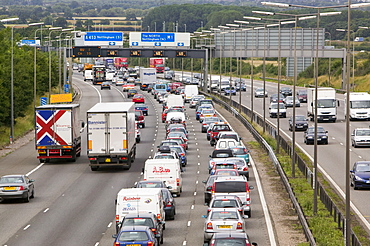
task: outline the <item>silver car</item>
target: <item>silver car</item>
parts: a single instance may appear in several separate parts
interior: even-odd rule
[[[364,147],[370,147],[370,129],[368,128],[356,128],[358,129],[354,129],[352,135],[351,133],[351,138],[352,146],[356,148],[357,147],[363,146]]]
[[[29,202],[29,198],[34,198],[34,180],[28,178],[30,177],[23,175],[5,175],[7,176],[2,176],[0,179],[0,201],[2,201],[6,199],[21,199],[25,202]]]
[[[254,92],[255,97],[268,97],[268,95],[267,91],[266,91],[262,88],[259,88],[255,89],[255,94]]]
[[[206,219],[204,225],[204,242],[208,242],[212,238],[213,234],[221,232],[246,232],[246,225],[244,219],[249,216],[241,216],[237,208],[222,208],[218,209],[214,209],[209,212],[208,216],[201,216]]]

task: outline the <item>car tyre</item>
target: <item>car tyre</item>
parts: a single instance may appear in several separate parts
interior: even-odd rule
[[[29,202],[30,198],[28,192],[27,193],[26,199],[25,197],[23,200],[26,204],[27,203]]]
[[[30,198],[34,198],[34,190],[33,188]]]
[[[90,169],[91,167],[91,171],[97,171],[99,167],[95,166],[91,166]]]

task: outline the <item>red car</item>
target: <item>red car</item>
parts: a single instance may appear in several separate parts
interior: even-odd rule
[[[178,144],[186,150],[188,150],[188,145],[186,141],[181,137],[170,137],[172,138],[167,138],[167,140],[175,141],[179,143]]]
[[[141,94],[135,94],[132,100],[132,102],[139,103],[145,103],[145,99],[143,95]]]

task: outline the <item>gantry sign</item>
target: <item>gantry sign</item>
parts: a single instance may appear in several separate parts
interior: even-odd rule
[[[160,49],[156,48],[103,48],[99,46],[77,46],[72,48],[72,57],[119,57],[142,57],[146,58],[151,57],[157,57],[180,58],[195,58],[206,59],[206,51],[208,50],[202,49],[172,49],[164,48]]]

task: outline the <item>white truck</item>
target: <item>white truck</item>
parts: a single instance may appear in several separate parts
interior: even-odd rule
[[[349,107],[349,120],[366,120],[370,119],[370,94],[366,92],[350,92],[349,97],[350,104]],[[346,106],[347,100],[347,94],[345,94],[345,97],[344,102]],[[345,116],[347,117],[346,113],[346,109],[345,112]]]
[[[156,74],[156,69],[154,68],[140,68],[140,81],[141,85],[147,85],[146,87],[146,89],[149,84],[155,84],[157,79]]]
[[[38,158],[40,162],[47,162],[51,159],[60,159],[76,161],[76,158],[80,156],[81,152],[81,140],[79,118],[78,120],[79,112],[79,104],[53,104],[40,106],[35,109],[36,132],[35,143],[38,154]],[[83,122],[81,126],[83,128]]]
[[[133,102],[108,102],[106,103],[98,103],[87,111],[87,153],[90,163],[91,170],[95,171],[102,166],[121,166],[125,169],[129,169],[136,156],[135,122],[135,106]]]
[[[323,122],[327,121],[331,122],[335,122],[337,118],[337,106],[336,93],[334,88],[326,88],[318,88],[317,91],[318,96],[317,101],[317,118],[318,122]],[[307,91],[307,114],[311,121],[313,121],[315,116],[315,88],[309,88]],[[339,100],[338,105],[339,107]]]

